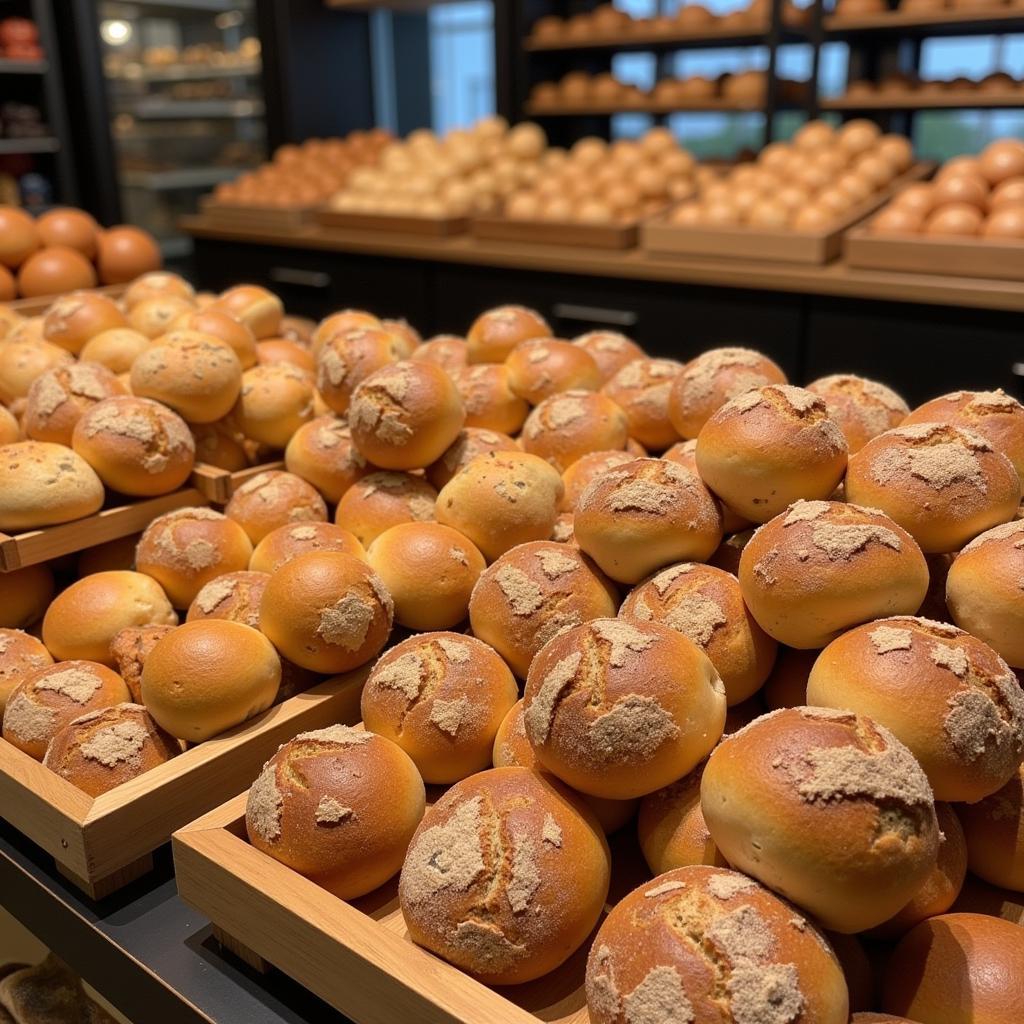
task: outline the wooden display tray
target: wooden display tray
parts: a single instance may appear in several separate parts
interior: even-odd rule
[[[59,871],[94,899],[102,898],[152,869],[152,852],[167,842],[173,832],[250,783],[278,746],[300,732],[358,720],[361,689],[370,665],[344,676],[334,677],[269,709],[245,724],[191,748],[170,761],[98,797],[91,797],[0,738],[0,806],[3,818],[54,857]]]
[[[26,317],[45,314],[54,301],[62,297],[63,292],[51,295],[14,299],[4,305]],[[119,284],[87,289],[85,291],[106,296],[113,299],[119,298],[127,289],[128,285]]]
[[[320,205],[297,208],[283,208],[263,206],[219,203],[208,195],[200,200],[201,213],[226,226],[248,226],[273,230],[298,230],[311,224]]]
[[[479,216],[472,219],[471,234],[477,238],[549,245],[576,246],[606,249],[628,249],[637,246],[639,234],[638,221],[627,224],[587,224],[564,222],[516,220],[497,216]]]
[[[232,491],[231,481],[232,475],[229,471],[202,463],[198,463],[194,466],[189,483],[205,497],[210,503],[223,504],[230,498]]]
[[[327,209],[317,213],[316,221],[321,227],[345,230],[365,230],[394,232],[442,237],[463,234],[468,230],[470,222],[468,217],[451,217],[445,218],[398,215],[351,213]]]
[[[823,26],[828,37],[872,31],[889,31],[912,32],[931,35],[955,35],[971,31],[998,32],[1003,25],[1010,28],[1024,20],[1024,12],[1019,5],[1015,7],[993,5],[990,9],[948,9],[932,12],[908,12],[898,8],[881,12],[856,16],[828,14],[823,18]]]
[[[975,88],[950,90],[936,92],[908,89],[853,97],[843,96],[822,100],[819,107],[823,110],[849,111],[884,110],[975,109],[1007,107],[1024,107],[1024,84],[1015,89],[985,90]]]

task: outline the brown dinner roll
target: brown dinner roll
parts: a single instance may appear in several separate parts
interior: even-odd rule
[[[219,619],[210,619],[185,623],[156,642],[143,664],[141,688],[142,702],[159,725],[173,736],[191,743],[197,743],[237,726],[270,707],[276,697],[281,679],[281,661],[270,640],[257,630],[237,622]]]
[[[402,523],[391,527],[374,539],[366,553],[366,560],[383,582],[394,602],[394,621],[411,630],[432,630],[452,628],[466,618],[471,594],[486,564],[483,556],[471,541],[450,527],[437,523]]]
[[[322,349],[329,338],[335,335],[347,333],[354,330],[365,328],[378,328],[382,326],[380,319],[367,311],[348,309],[330,314],[315,326],[311,335],[311,343],[314,354],[318,354]]]
[[[822,501],[796,501],[788,510],[757,530],[742,551],[738,575],[745,602],[762,629],[781,643],[801,649],[822,648],[845,630],[861,623],[889,615],[916,613],[925,596],[930,578],[924,556],[911,535],[882,513],[856,505]]]
[[[226,312],[247,326],[258,340],[278,335],[283,315],[283,305],[280,299],[268,290],[257,285],[245,284],[230,288],[220,294],[218,298],[205,308]]]
[[[480,364],[448,371],[459,393],[466,413],[465,426],[509,434],[517,434],[522,427],[529,411],[528,402],[511,391],[509,372],[504,364]]]
[[[1024,767],[1020,767],[1006,784],[994,793],[977,802],[959,804],[956,809],[963,827],[970,871],[988,883],[1018,892],[1024,892]]]
[[[563,471],[562,476],[565,491],[561,504],[561,510],[570,512],[574,511],[582,494],[592,482],[611,470],[633,461],[635,457],[630,453],[619,450],[604,450],[591,452],[579,458]]]
[[[91,339],[104,331],[128,327],[128,320],[112,299],[102,294],[82,291],[59,297],[47,310],[42,323],[42,337],[48,342],[59,346],[77,356]]]
[[[377,655],[387,641],[393,622],[393,602],[379,577],[361,560],[339,552],[324,552],[302,554],[278,568],[266,587],[260,613],[260,627],[283,655],[303,668],[326,674],[346,672],[363,664]]]
[[[579,546],[613,579],[623,583],[635,583],[664,566],[683,560],[704,561],[716,550],[722,538],[722,520],[718,505],[697,474],[676,463],[651,458],[635,460],[600,476],[581,495],[574,512],[574,532]]]
[[[51,740],[43,760],[45,766],[91,796],[97,797],[169,760],[182,751],[178,742],[158,726],[143,706],[131,703],[121,703],[114,706],[88,712],[63,727]]]
[[[483,313],[473,322],[466,336],[467,351],[470,363],[499,363],[504,361],[517,344],[531,338],[551,336],[550,328],[542,316],[535,311],[521,306],[507,305],[494,308]]]
[[[157,294],[172,294],[194,301],[196,297],[195,290],[189,282],[179,275],[168,271],[155,271],[138,276],[126,289],[120,299],[125,309],[130,309],[141,300]]]
[[[756,531],[750,528],[724,537],[722,542],[709,559],[709,564],[738,576],[739,566],[743,551]],[[722,506],[723,522],[728,518],[734,515],[727,507]]]
[[[129,373],[134,360],[149,346],[150,341],[145,335],[126,327],[116,327],[102,332],[92,337],[83,347],[80,354],[80,360],[101,364],[114,373],[119,375]]]
[[[201,588],[189,607],[186,620],[191,621],[214,618],[234,621],[258,629],[261,603],[266,585],[270,578],[269,573],[253,571],[235,571],[218,576]]]
[[[913,1024],[908,1018],[872,1012],[859,1012],[853,1014],[850,1019],[850,1024]]]
[[[340,724],[302,734],[280,747],[263,768],[249,792],[246,809],[246,831],[252,846],[304,875],[341,899],[352,900],[377,888],[399,871],[411,838],[425,811],[424,784],[408,755],[384,737]]]
[[[602,392],[619,406],[626,415],[630,435],[651,451],[665,450],[680,438],[669,417],[669,399],[673,381],[683,368],[683,364],[674,360],[645,358],[631,361],[611,378],[602,388]]]
[[[53,663],[53,657],[40,640],[20,630],[0,627],[0,717],[12,691],[32,673]]]
[[[845,934],[881,924],[902,908],[925,881],[936,863],[939,835],[932,792],[925,775],[909,751],[888,730],[850,711],[803,707],[774,711],[724,739],[711,754],[702,779],[702,811],[714,842],[731,865],[745,871],[816,916],[824,926]]]
[[[773,669],[762,690],[762,695],[766,706],[770,710],[807,705],[807,683],[810,672],[820,652],[818,649],[800,650],[780,645]]]
[[[699,476],[699,471],[696,459],[697,440],[695,438],[679,442],[662,454],[661,458],[686,467]],[[720,503],[723,525],[723,533],[728,536],[746,530],[750,525],[750,521],[727,505]],[[734,573],[738,563],[738,554],[737,552],[735,567],[725,564],[720,567]],[[710,561],[716,565],[713,555]]]
[[[406,319],[383,319],[380,324],[401,340],[402,344],[401,358],[406,359],[411,358],[416,349],[422,344],[422,336]]]
[[[1012,518],[1021,500],[1021,482],[1010,460],[980,435],[961,427],[940,423],[916,423],[879,434],[851,458],[845,484],[847,499],[882,510],[913,536],[924,551],[939,553],[957,550],[977,535]]]
[[[177,623],[177,617],[166,594],[157,580],[142,572],[124,571],[108,571],[94,574],[74,582],[54,598],[46,612],[42,626],[42,639],[49,651],[59,660],[82,659],[109,665],[114,663],[110,650],[112,640],[123,629],[130,626],[173,625]]]
[[[250,570],[263,574],[271,574],[293,558],[311,551],[339,551],[366,560],[366,553],[362,544],[351,532],[333,524],[324,522],[313,522],[281,526],[270,532],[256,545],[249,563]]]
[[[67,350],[40,339],[13,337],[9,335],[0,346],[0,402],[9,404],[26,396],[35,379],[50,369],[73,362],[73,357]]]
[[[348,425],[332,415],[318,417],[299,427],[288,442],[285,452],[285,463],[287,471],[308,482],[319,491],[328,502],[337,504],[350,486],[372,470],[353,443]]]
[[[65,726],[85,713],[128,701],[130,694],[122,678],[103,665],[87,660],[67,660],[43,667],[25,678],[10,694],[5,707],[3,722],[3,739],[40,762],[51,740]]]
[[[0,530],[12,533],[70,521],[93,514],[101,508],[104,498],[104,489],[101,480],[85,460],[66,446],[46,442],[20,441],[0,447]]]
[[[793,908],[747,876],[720,866],[687,866],[660,875],[629,893],[610,913],[596,935],[588,957],[585,988],[591,1024],[618,1024],[622,1021],[731,1021],[758,1024],[804,1021],[820,1024],[848,1024],[848,988],[835,954],[814,925],[793,912]]]
[[[540,403],[531,413],[524,424],[521,440],[524,449],[547,460],[562,473],[583,456],[596,451],[626,449],[629,438],[627,416],[612,400],[602,393],[573,390],[554,395]]]
[[[192,311],[194,307],[191,301],[172,294],[155,294],[139,300],[127,313],[128,323],[132,329],[151,339],[155,339],[167,333],[175,321]]]
[[[840,428],[846,440],[850,454],[857,452],[871,439],[904,422],[910,409],[902,397],[885,385],[853,374],[837,374],[822,377],[807,385],[807,390],[825,399],[829,416]]]
[[[402,350],[401,340],[391,332],[379,327],[365,326],[325,335],[322,343],[317,349],[316,386],[325,403],[336,413],[342,414],[347,412],[354,392],[358,385],[375,371],[400,359]]]
[[[533,658],[551,638],[587,621],[614,616],[619,599],[614,587],[586,556],[574,549],[552,541],[535,541],[522,544],[504,553],[480,576],[469,603],[470,621],[474,635],[488,643],[504,658],[519,677],[526,679]]]
[[[467,366],[469,359],[467,346],[464,338],[452,335],[438,335],[429,339],[415,349],[409,358],[436,363],[448,372]]]
[[[620,799],[645,795],[678,779],[697,765],[709,752],[722,735],[726,708],[724,688],[710,661],[692,642],[665,626],[606,618],[595,620],[554,637],[532,660],[524,694],[524,711],[527,734],[540,765],[580,791],[598,796]]]
[[[191,424],[190,429],[192,433],[196,449],[196,461],[222,469],[232,473],[248,468],[249,462],[245,439],[228,418],[211,424]]]
[[[427,811],[410,844],[400,878],[399,900],[411,939],[487,984],[516,984],[550,973],[582,945],[600,917],[609,888],[610,871],[608,846],[590,812],[560,784],[528,769],[509,767],[482,772],[456,783]]]
[[[279,338],[272,338],[257,343],[256,348],[257,361],[262,365],[270,365],[281,363],[293,365],[313,377],[316,370],[316,361],[311,351],[298,342]]]
[[[23,417],[23,428],[26,436],[32,440],[56,443],[71,447],[74,427],[83,414],[105,399],[115,395],[124,395],[126,390],[116,376],[105,367],[95,363],[79,362],[51,369],[35,380],[29,390]]]
[[[4,445],[16,442],[22,437],[21,428],[19,421],[10,411],[6,406],[0,405],[0,445]]]
[[[243,528],[254,545],[273,530],[285,525],[306,522],[327,521],[327,506],[316,489],[301,478],[289,472],[277,470],[267,470],[252,477],[236,488],[225,509],[225,515]]]
[[[224,573],[247,569],[252,553],[252,545],[242,526],[210,508],[181,508],[155,518],[143,533],[136,550],[136,569],[153,578],[163,587],[175,608],[187,609],[203,585]]]
[[[146,659],[157,642],[176,628],[176,624],[160,625],[130,626],[120,630],[113,638],[110,644],[110,660],[127,685],[133,702],[141,703],[141,686],[142,672]]]
[[[434,487],[439,489],[445,486],[453,476],[466,466],[477,456],[493,452],[516,451],[521,450],[515,440],[506,434],[486,429],[465,426],[453,443],[437,461],[427,468],[426,473],[427,478]]]
[[[620,370],[634,360],[646,358],[646,354],[641,347],[623,334],[611,331],[595,330],[576,337],[572,342],[588,352],[597,365],[603,383],[607,382]]]
[[[573,513],[569,512],[559,513],[551,533],[550,538],[553,542],[568,544],[578,549],[575,539],[573,527],[574,517]]]
[[[433,521],[438,492],[421,477],[406,473],[390,471],[375,471],[357,480],[344,494],[338,504],[335,516],[336,523],[352,533],[366,548],[384,531],[400,523]]]
[[[916,756],[938,800],[977,801],[1002,787],[1016,772],[1024,756],[1024,694],[1009,667],[988,645],[953,626],[905,616],[882,619],[853,629],[834,640],[821,652],[809,676],[807,695],[808,705],[850,709],[888,728]]]
[[[748,391],[773,384],[787,384],[786,375],[774,361],[754,350],[738,347],[724,347],[710,350],[697,356],[685,365],[672,384],[668,405],[670,419],[677,432],[685,439],[696,438],[707,421],[722,405]]]
[[[449,784],[490,767],[493,744],[499,725],[518,698],[518,686],[503,660],[486,644],[474,638],[447,632],[430,632],[414,636],[392,648],[377,661],[362,692],[361,709],[364,727],[395,742],[410,756],[427,784]]]
[[[534,405],[555,394],[571,390],[597,391],[604,382],[596,362],[585,349],[568,341],[547,337],[528,339],[518,344],[507,357],[504,364],[508,375],[508,385],[515,394]]]
[[[183,330],[199,332],[217,338],[230,346],[238,358],[244,371],[257,363],[257,341],[248,326],[223,310],[208,307],[203,309],[188,309],[175,318],[168,330]]]
[[[278,363],[267,365],[256,365],[242,374],[241,387],[233,415],[238,427],[247,438],[276,449],[285,448],[297,430],[314,418],[314,391],[312,381],[308,373],[289,363]]]

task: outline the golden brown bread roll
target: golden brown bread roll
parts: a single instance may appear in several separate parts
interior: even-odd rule
[[[351,532],[364,546],[368,546],[384,531],[400,523],[432,521],[435,517],[437,491],[425,480],[409,473],[390,471],[375,471],[359,479],[343,495],[336,508],[335,523]]]
[[[516,451],[521,450],[516,441],[506,434],[490,430],[466,426],[459,434],[454,442],[437,461],[427,468],[426,475],[432,486],[439,489],[445,486],[453,476],[466,466],[477,456],[493,452]]]
[[[145,661],[157,641],[172,631],[177,625],[168,625],[130,626],[119,631],[113,638],[110,644],[110,662],[127,684],[133,702],[141,704],[141,678]]]
[[[604,382],[595,360],[585,349],[565,340],[554,338],[535,338],[520,342],[505,360],[509,386],[514,393],[534,405],[555,394],[571,390],[596,391]]]
[[[73,362],[73,357],[67,350],[38,338],[27,337],[27,332],[22,332],[18,335],[8,335],[0,349],[0,402],[9,404],[26,396],[34,380],[48,370]]]
[[[909,414],[909,408],[903,398],[884,384],[851,374],[836,374],[820,378],[807,385],[807,390],[825,399],[830,418],[840,427],[846,440],[850,454],[857,452],[871,439],[903,423]]]
[[[669,417],[669,401],[673,381],[683,368],[683,364],[673,360],[645,358],[631,361],[614,375],[602,388],[602,392],[623,410],[627,418],[629,434],[650,450],[662,451],[680,439]]]
[[[128,326],[151,339],[155,339],[169,332],[173,323],[195,309],[192,302],[172,294],[154,294],[140,300],[127,312]]]
[[[485,429],[508,434],[518,434],[530,410],[527,401],[513,392],[510,386],[509,372],[505,364],[478,364],[448,371],[460,395],[466,413],[465,422],[466,427]]]
[[[18,441],[22,436],[21,427],[19,421],[10,411],[6,406],[0,405],[0,445],[5,445]]]
[[[638,344],[619,332],[595,330],[576,337],[572,342],[587,351],[596,363],[603,383],[607,383],[617,372],[634,360],[646,358],[646,354]]]
[[[329,503],[337,504],[348,489],[371,470],[365,459],[354,446],[348,426],[331,414],[318,417],[298,427],[285,448],[285,463],[287,471],[303,479],[317,489]]]
[[[406,319],[383,319],[380,324],[401,340],[401,358],[406,359],[411,358],[413,354],[422,343],[422,336]]]
[[[820,653],[819,649],[800,650],[780,645],[775,663],[761,694],[768,710],[777,710],[782,708],[803,706],[807,704],[807,683],[810,672]]]
[[[257,363],[257,341],[248,326],[223,310],[208,307],[203,309],[190,309],[180,314],[167,330],[185,330],[198,332],[215,337],[229,345],[233,349],[244,371]]]
[[[54,591],[53,573],[48,564],[40,563],[0,574],[0,627],[15,629],[21,629],[34,623],[42,617],[48,606]]]
[[[483,313],[473,322],[466,336],[466,344],[470,363],[499,363],[504,361],[515,346],[525,340],[538,337],[548,337],[552,334],[547,323],[539,313],[521,306],[509,305],[494,308]]]
[[[59,297],[49,308],[42,320],[42,337],[48,342],[61,347],[77,356],[91,339],[104,331],[128,327],[128,320],[111,298],[101,294],[82,291]]]
[[[521,440],[524,450],[546,459],[562,473],[589,452],[626,449],[629,438],[629,426],[626,413],[608,397],[602,393],[572,390],[554,395],[540,403],[530,414],[523,428]]]
[[[266,289],[256,285],[247,284],[233,287],[226,290],[212,303],[205,308],[224,311],[247,326],[258,340],[278,335],[283,314],[283,304],[278,297]]]
[[[573,512],[583,493],[592,482],[614,468],[622,466],[634,460],[635,456],[628,452],[620,450],[598,450],[583,455],[564,470],[562,476],[565,491],[560,508],[566,512]]]
[[[35,637],[16,629],[0,628],[0,717],[11,693],[25,678],[40,669],[52,664],[54,659],[42,642]]]
[[[1024,767],[1018,769],[1006,784],[994,793],[977,802],[959,804],[956,809],[963,827],[970,869],[973,874],[994,885],[1024,893]]]
[[[212,424],[190,425],[196,449],[196,461],[220,468],[232,473],[248,468],[249,462],[245,439],[230,420],[226,419]]]
[[[361,543],[351,532],[333,524],[322,522],[310,522],[279,527],[268,534],[255,546],[248,568],[255,572],[270,574],[291,559],[310,551],[339,551],[365,560],[366,553]]]
[[[316,386],[325,403],[336,413],[342,414],[347,412],[354,392],[358,385],[375,371],[400,359],[402,350],[401,339],[381,327],[364,326],[336,332],[325,332],[317,348]]]
[[[252,628],[259,629],[259,614],[264,590],[270,577],[267,572],[237,571],[217,576],[199,590],[189,607],[186,622],[214,618],[239,622]]]
[[[156,271],[143,274],[130,283],[121,298],[124,309],[130,309],[142,299],[159,294],[172,294],[194,301],[196,296],[193,286],[180,275],[167,271]]]
[[[464,338],[452,335],[438,335],[426,341],[414,350],[410,358],[418,360],[433,362],[450,372],[468,365],[469,360],[467,346]]]
[[[101,508],[104,498],[103,484],[88,463],[72,450],[61,445],[46,442],[20,441],[0,447],[0,530],[13,533],[77,519],[93,514]]]
[[[700,477],[696,459],[697,440],[695,438],[677,443],[663,453],[661,457],[666,460],[686,467]],[[726,536],[742,532],[751,526],[750,521],[727,505],[719,502],[722,515],[723,532]],[[735,568],[726,564],[719,566],[726,570],[735,573]],[[736,558],[736,567],[738,567],[738,552]],[[711,560],[714,564],[714,555]]]
[[[51,369],[35,380],[29,390],[23,417],[23,427],[26,436],[32,440],[57,443],[70,448],[74,427],[81,417],[98,403],[114,395],[124,395],[126,389],[111,371],[98,363],[78,362]]]
[[[289,472],[277,470],[267,470],[252,477],[236,488],[225,509],[225,515],[231,520],[241,526],[253,544],[259,543],[270,532],[282,526],[296,523],[326,521],[327,509],[324,500],[314,487],[301,478]]]
[[[259,365],[271,365],[279,363],[286,363],[296,367],[312,377],[316,370],[316,361],[310,350],[297,342],[280,338],[273,338],[256,343],[256,357]]]
[[[347,309],[331,314],[318,323],[313,330],[311,336],[311,346],[315,354],[319,353],[329,338],[336,335],[363,328],[378,328],[382,326],[380,319],[373,314],[362,310]]]
[[[254,366],[242,373],[241,386],[233,414],[237,426],[247,438],[275,449],[285,449],[294,434],[314,417],[314,389],[310,374],[288,362]]]

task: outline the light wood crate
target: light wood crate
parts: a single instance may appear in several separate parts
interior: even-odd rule
[[[325,209],[317,213],[316,220],[321,227],[345,230],[390,232],[441,237],[463,234],[469,229],[470,221],[465,217],[435,217],[342,212],[337,210]]]
[[[298,230],[313,223],[319,205],[295,208],[288,208],[253,205],[229,204],[217,202],[211,195],[200,199],[200,210],[206,216],[226,227],[238,227],[273,230]]]
[[[609,249],[629,249],[636,247],[639,237],[638,222],[626,224],[588,224],[561,222],[516,220],[498,216],[478,216],[473,219],[471,229],[473,236],[478,238],[538,244]]]

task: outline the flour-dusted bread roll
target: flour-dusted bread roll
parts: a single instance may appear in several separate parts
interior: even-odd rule
[[[285,361],[266,365],[258,365],[244,371],[237,403],[233,413],[234,420],[246,438],[275,449],[284,449],[298,430],[313,419],[315,412],[313,383],[310,374],[298,367]]]
[[[270,532],[284,525],[309,522],[322,522],[327,520],[327,507],[322,497],[314,487],[301,478],[289,472],[277,470],[267,470],[250,478],[236,488],[225,509],[225,515],[243,528],[253,544],[257,544]]]
[[[364,325],[336,331],[325,331],[319,344],[315,345],[316,361],[315,383],[319,394],[330,409],[339,415],[347,412],[354,392],[360,383],[377,370],[402,358],[401,338],[379,326]]]
[[[65,349],[45,341],[40,337],[32,337],[26,328],[8,335],[0,349],[0,401],[9,404],[27,395],[33,382],[44,373],[61,365],[70,365],[75,358]]]
[[[505,433],[482,428],[466,426],[459,434],[454,442],[437,461],[427,468],[426,475],[431,485],[439,490],[476,457],[494,452],[521,451],[520,447],[516,440]]]
[[[80,355],[85,345],[94,337],[104,331],[128,327],[128,321],[114,300],[102,294],[81,291],[62,296],[52,303],[43,318],[42,327],[42,337],[49,343],[60,346],[76,356]]]
[[[283,315],[283,305],[279,297],[268,290],[256,285],[246,284],[233,287],[225,291],[212,303],[205,308],[224,311],[247,326],[257,339],[277,336],[280,328]]]
[[[170,633],[176,627],[176,623],[163,625],[129,626],[116,633],[110,643],[110,659],[113,666],[122,677],[128,687],[133,702],[141,704],[141,687],[142,671],[146,659],[158,640]]]
[[[203,586],[189,606],[186,621],[193,621],[205,619],[224,619],[244,624],[258,630],[263,594],[271,576],[267,572],[237,571],[220,575]]]
[[[492,430],[508,434],[517,434],[528,416],[529,402],[511,389],[509,371],[505,365],[488,363],[447,370],[455,384],[466,412],[465,425],[472,428]]]
[[[0,627],[0,717],[13,690],[30,675],[40,669],[52,664],[54,659],[42,642],[35,637],[20,630]]]
[[[0,447],[0,531],[14,533],[78,519],[96,513],[104,503],[104,489],[101,480],[85,460],[69,448],[48,442],[20,441]]]
[[[669,412],[672,384],[683,368],[683,364],[670,359],[638,359],[630,362],[613,376],[602,388],[602,392],[622,409],[626,415],[630,436],[652,451],[662,451],[678,441],[680,436],[671,421]]]
[[[98,363],[79,362],[50,369],[34,381],[28,392],[23,419],[25,435],[32,440],[57,443],[70,447],[75,426],[81,417],[98,403],[114,395],[125,395],[126,389],[113,372]]]
[[[372,469],[354,446],[348,425],[333,415],[324,415],[305,423],[294,432],[285,449],[285,463],[287,471],[303,479],[317,489],[329,503],[337,504],[348,489]]]
[[[225,311],[208,307],[203,309],[191,309],[178,316],[170,326],[169,330],[186,330],[195,331],[215,337],[229,345],[234,351],[243,369],[248,369],[257,363],[257,341],[248,326]]]
[[[807,390],[825,399],[830,418],[841,428],[851,454],[857,452],[869,441],[880,434],[899,425],[907,419],[909,408],[903,398],[884,384],[851,374],[838,374],[822,377],[807,385]]]
[[[366,547],[389,528],[402,523],[429,522],[435,519],[438,492],[422,477],[410,473],[381,470],[370,473],[356,481],[345,493],[338,503],[335,513],[335,524],[349,531]]]
[[[602,379],[602,383],[606,383],[620,370],[634,360],[646,358],[646,353],[638,344],[619,332],[595,330],[576,337],[572,342],[589,353],[597,365]]]
[[[521,342],[531,338],[550,337],[551,330],[544,318],[535,311],[521,306],[507,305],[494,308],[483,313],[473,322],[467,334],[466,343],[470,363],[502,363],[515,347]]]
[[[611,398],[599,392],[569,390],[554,395],[544,400],[531,412],[524,425],[521,440],[524,450],[547,460],[562,473],[589,453],[606,450],[625,450],[629,440],[629,424],[626,414]]]
[[[366,560],[366,551],[354,534],[336,525],[325,522],[303,522],[281,526],[268,533],[255,547],[248,567],[255,572],[271,574],[293,558],[311,551],[338,551]]]
[[[565,340],[554,338],[535,338],[520,343],[507,357],[504,364],[508,374],[509,386],[514,393],[534,405],[555,394],[571,390],[596,391],[604,382],[596,362],[585,349]]]
[[[636,456],[624,450],[599,450],[583,455],[562,472],[562,476],[565,492],[561,505],[562,512],[574,512],[580,498],[589,485],[609,471],[633,461]]]

